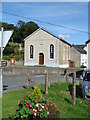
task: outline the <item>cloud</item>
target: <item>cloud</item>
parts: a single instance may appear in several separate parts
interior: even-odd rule
[[[59,38],[65,39],[70,38],[70,35],[68,34],[61,34],[60,33]]]

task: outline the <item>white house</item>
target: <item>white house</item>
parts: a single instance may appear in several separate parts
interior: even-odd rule
[[[40,66],[42,65],[52,67],[57,67],[66,68],[70,66],[74,66],[75,65],[76,67],[80,66],[79,61],[80,57],[79,52],[78,52],[75,50],[74,49],[69,43],[64,40],[60,38],[59,38],[50,32],[44,29],[44,28],[40,28],[38,29],[30,35],[24,39],[24,65],[27,66],[35,66],[40,65]],[[75,56],[76,54],[76,58]]]
[[[87,68],[90,69],[90,38],[87,42],[86,40],[86,44],[87,56]]]
[[[73,45],[75,44],[71,45],[80,53],[80,66],[83,66],[81,65],[86,66],[87,66],[87,52],[86,48],[87,50],[86,45]]]
[[[62,39],[59,38],[53,34],[42,28],[40,28],[38,29],[30,35],[24,39],[24,45],[25,49],[24,56],[24,65],[27,66],[43,65],[51,67],[62,67],[66,68],[69,67],[68,60],[70,60],[70,49],[71,45],[67,42]]]

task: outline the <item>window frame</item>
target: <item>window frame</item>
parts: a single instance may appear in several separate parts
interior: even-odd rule
[[[50,44],[50,59],[54,59],[54,45],[52,44]]]
[[[30,45],[30,59],[33,59],[34,48],[33,45]]]

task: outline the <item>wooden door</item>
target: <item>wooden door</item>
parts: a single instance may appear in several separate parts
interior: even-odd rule
[[[39,53],[39,64],[42,65],[44,64],[44,54],[43,53]]]

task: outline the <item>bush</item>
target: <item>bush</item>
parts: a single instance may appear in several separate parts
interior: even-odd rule
[[[60,117],[59,112],[56,105],[52,102],[49,104],[47,105],[49,105],[48,108],[49,114],[48,118],[59,118]]]
[[[20,55],[14,55],[14,57],[16,61],[23,60],[24,60],[24,55],[22,54],[18,54]]]
[[[6,60],[10,61],[10,56],[3,56],[3,59]]]
[[[19,45],[15,43],[11,42],[8,42],[7,46],[5,48],[3,53],[6,55],[9,55],[14,53],[14,49],[17,48],[19,48]]]
[[[33,91],[32,95],[33,93],[33,95],[41,98],[42,96],[41,92],[39,87],[37,86]]]
[[[15,55],[19,54],[19,47],[15,47],[14,49],[14,53]]]
[[[3,52],[4,56],[4,60],[10,60],[10,57],[13,53],[13,57],[14,57],[16,61],[23,60],[24,60],[24,49],[23,47],[21,52],[20,54],[19,48],[19,44],[17,43],[9,42],[5,48]]]
[[[6,55],[9,55],[14,53],[14,48],[12,47],[7,46],[4,50],[4,52],[2,52]]]
[[[8,45],[14,48],[17,47],[19,47],[19,44],[17,43],[12,42],[8,42]]]
[[[23,60],[24,60],[24,55],[23,54],[17,55],[9,54],[11,55],[5,55],[4,54],[3,59],[6,60],[10,61],[10,58],[14,58],[16,61]]]
[[[56,105],[52,102],[51,102],[48,109],[49,109],[49,111],[52,115],[52,113],[56,113],[58,110]]]
[[[82,65],[81,64],[81,68],[86,68],[86,66]]]

